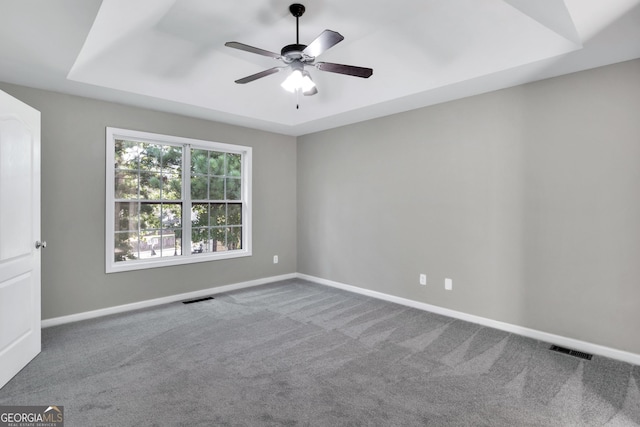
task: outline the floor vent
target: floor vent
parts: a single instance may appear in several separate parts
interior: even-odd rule
[[[197,299],[185,301],[181,302],[184,304],[190,304],[205,301],[215,299],[212,297],[206,297]]]
[[[550,350],[558,352],[583,359],[587,360],[591,360],[593,355],[588,353],[578,351],[554,345],[550,346]]]

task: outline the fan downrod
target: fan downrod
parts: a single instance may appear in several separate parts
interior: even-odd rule
[[[281,53],[283,57],[287,58],[287,60],[298,59],[301,57],[301,51],[308,46],[300,44],[299,39],[299,18],[304,14],[305,10],[304,4],[295,3],[290,5],[289,9],[291,13],[296,19],[296,43],[291,45],[286,46],[282,49]]]

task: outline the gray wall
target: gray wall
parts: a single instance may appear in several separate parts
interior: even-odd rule
[[[295,138],[169,114],[5,84],[0,88],[42,111],[42,236],[50,244],[43,254],[43,319],[276,275],[299,272],[640,354],[636,330],[640,325],[640,190],[640,59],[310,135]],[[111,126],[254,146],[253,257],[106,275],[104,271],[105,129]],[[454,278],[454,290],[448,293],[443,287],[444,277]],[[427,273],[430,283],[425,287],[418,285],[418,273]],[[280,264],[271,264],[274,253],[280,256]]]
[[[42,315],[45,319],[223,285],[296,272],[296,138],[104,102],[0,83],[0,88],[42,112],[42,237],[49,243],[42,255]],[[105,219],[105,130],[109,126],[253,146],[253,256],[231,260],[224,260],[105,275],[104,223]],[[271,258],[279,254],[279,264],[274,265]]]
[[[298,138],[298,272],[489,318],[640,354],[640,121],[640,60],[635,60],[309,135]],[[425,287],[418,285],[418,273],[427,273],[429,284]],[[444,291],[444,277],[453,277],[453,291]]]

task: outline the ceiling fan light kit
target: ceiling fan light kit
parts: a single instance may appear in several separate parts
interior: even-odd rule
[[[281,86],[286,90],[294,94],[297,90],[301,90],[305,94],[311,95],[313,90],[316,86],[312,80],[308,71],[299,69],[294,69],[288,77],[282,82]]]
[[[373,74],[373,70],[369,68],[325,62],[314,62],[318,56],[344,39],[342,35],[337,32],[328,29],[324,31],[308,45],[300,44],[299,39],[299,19],[305,12],[305,6],[298,3],[290,4],[289,11],[296,19],[296,43],[284,46],[279,54],[234,41],[225,43],[225,46],[252,53],[270,57],[282,61],[285,65],[276,67],[236,80],[235,83],[245,84],[269,75],[285,70],[291,70],[290,74],[281,85],[286,91],[303,94],[307,96],[314,95],[318,92],[309,72],[304,69],[305,66],[314,66],[317,70],[364,78],[368,78]]]

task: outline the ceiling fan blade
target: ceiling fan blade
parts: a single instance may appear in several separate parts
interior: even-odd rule
[[[237,42],[233,41],[225,43],[225,46],[257,54],[274,58],[278,59],[281,58],[281,55],[276,53]]]
[[[318,56],[344,39],[342,35],[337,32],[328,29],[324,31],[303,50],[304,54],[314,57]]]
[[[364,78],[368,78],[373,74],[373,70],[370,68],[361,67],[332,63],[320,62],[315,64],[315,67],[320,70],[330,72],[354,76]]]
[[[282,68],[287,68],[285,67],[273,67],[275,68],[268,69],[263,71],[243,78],[235,81],[235,83],[239,84],[243,84],[248,83],[266,76],[279,72]]]

